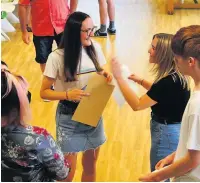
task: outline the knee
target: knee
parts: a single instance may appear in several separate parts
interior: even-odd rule
[[[108,2],[105,0],[98,0],[98,2],[101,6],[102,5],[106,3]]]

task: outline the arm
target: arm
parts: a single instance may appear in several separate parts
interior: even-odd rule
[[[63,91],[65,92],[58,92],[51,90],[51,86],[52,86],[54,82],[55,84],[55,79],[45,76],[44,75],[41,88],[40,93],[40,95],[42,99],[57,100],[66,100],[67,98],[67,92]]]
[[[127,78],[131,80],[132,80],[142,86],[147,90],[151,90],[150,89],[153,84],[153,83],[141,78],[134,74],[131,75]]]
[[[26,27],[27,21],[28,11],[29,5],[23,5],[19,4],[18,8],[19,6],[18,13],[21,27],[21,31],[23,32],[27,32]]]
[[[48,134],[48,132],[44,129],[39,128],[37,127],[33,127],[36,128],[44,134],[40,136],[41,143],[38,144],[37,149],[39,153],[39,158],[45,167],[47,176],[55,180],[62,180],[66,178],[68,176],[69,172],[69,165],[64,158],[64,156],[60,149],[57,145],[55,141],[52,137],[52,136]]]
[[[120,89],[123,95],[128,103],[134,111],[136,111],[144,109],[152,106],[156,104],[157,102],[151,99],[148,95],[143,95],[140,99],[136,94],[133,90],[132,90],[124,79],[123,80],[122,74],[121,67],[119,63],[116,59],[113,59],[112,64],[112,71],[115,78],[116,79]]]
[[[71,14],[76,11],[78,3],[78,0],[70,0],[70,14]]]
[[[140,178],[139,180],[144,181],[161,181],[172,177],[176,177],[184,175],[193,169],[200,165],[200,151],[192,150],[188,150],[187,154],[184,157],[179,160],[175,162],[171,165],[165,168],[160,170],[161,171],[151,173],[148,175]]]
[[[122,93],[124,97],[127,102],[131,107],[134,111],[142,110],[152,106],[156,104],[157,102],[153,100],[147,95],[146,94],[144,95],[140,98],[136,95],[136,93],[132,90],[131,89],[127,83],[123,78],[116,78],[117,82]]]
[[[19,4],[18,8],[19,7],[18,11],[21,28],[22,34],[22,41],[23,39],[24,43],[28,44],[32,41],[31,40],[29,33],[28,33],[26,28],[27,20],[27,16],[29,16],[28,11],[28,9],[30,5],[30,1],[28,0],[19,0]]]
[[[184,143],[187,144],[187,150],[184,157],[181,158],[176,161],[169,166],[160,170],[161,171],[151,173],[148,175],[140,178],[140,180],[145,181],[159,181],[170,178],[175,176],[176,177],[184,175],[195,168],[200,165],[200,150],[199,146],[200,142],[199,135],[199,125],[200,120],[199,115],[196,115],[192,114],[192,115],[188,117],[188,122],[187,120],[188,127],[187,125],[189,137],[188,138]]]
[[[111,74],[108,72],[104,70],[100,72],[98,72],[96,73],[105,77],[107,82],[110,83],[111,83],[113,78]]]
[[[84,97],[89,96],[89,93],[84,92],[83,90],[77,89],[70,90],[61,92],[55,91],[54,91],[50,89],[53,84],[54,82],[55,84],[55,79],[45,76],[44,76],[40,92],[40,95],[42,99],[57,100],[70,100],[79,101]]]
[[[141,85],[142,86],[147,90],[151,90],[150,89],[153,84],[153,83],[148,81],[144,79],[143,80],[142,79],[140,83]]]
[[[174,152],[163,159],[158,162],[155,167],[156,170],[159,170],[166,166],[167,166],[173,163],[176,153],[176,151]]]

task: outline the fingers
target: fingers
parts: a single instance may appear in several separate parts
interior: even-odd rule
[[[164,163],[166,162],[162,160],[158,162],[155,167],[156,170],[159,170],[164,167],[166,163]]]
[[[28,36],[28,44],[30,44],[31,40],[30,36]]]
[[[113,75],[109,75],[107,78],[107,82],[109,83],[112,82],[113,77],[111,76]]]
[[[162,168],[166,165],[163,161],[158,168],[158,170]]]
[[[90,93],[82,92],[80,95],[81,97],[86,96],[90,96]]]
[[[25,39],[24,42],[24,43],[29,45],[30,41],[29,39]]]
[[[133,78],[135,75],[136,74],[132,74],[127,78]]]
[[[25,42],[23,43],[28,44],[28,41],[26,40],[23,41]]]
[[[159,168],[161,163],[160,161],[156,164],[155,169],[157,170],[161,169]]]

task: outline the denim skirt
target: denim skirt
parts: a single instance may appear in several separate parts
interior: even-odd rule
[[[102,145],[106,140],[102,117],[99,121],[97,127],[94,127],[80,123],[76,121],[73,121],[72,118],[73,114],[71,113],[72,114],[69,113],[70,109],[70,106],[66,105],[62,104],[64,103],[59,102],[56,113],[56,130],[57,142],[61,149],[63,153],[70,153],[83,152],[91,149],[95,149]]]

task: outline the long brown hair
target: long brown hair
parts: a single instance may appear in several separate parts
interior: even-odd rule
[[[82,12],[74,12],[74,13],[70,15],[66,23],[63,37],[59,46],[60,49],[64,49],[64,72],[66,80],[67,81],[73,81],[77,78],[76,77],[78,70],[80,71],[81,60],[82,52],[82,47],[80,35],[82,23],[86,18],[90,18],[90,16]],[[103,70],[100,66],[97,57],[95,49],[92,43],[91,45],[86,47],[86,52],[92,61],[97,71],[99,72]]]
[[[180,80],[183,85],[183,87],[187,87],[188,83],[188,79],[178,71],[176,64],[174,61],[174,53],[172,52],[171,45],[172,40],[173,36],[172,34],[160,33],[153,35],[153,39],[155,38],[159,39],[158,40],[156,47],[155,62],[156,63],[152,69],[153,72],[156,76],[154,83],[155,81],[155,83],[159,81],[161,79],[167,76],[167,75],[172,74],[172,75],[173,79],[176,80],[175,74],[174,76],[172,73],[174,72],[177,73]]]

